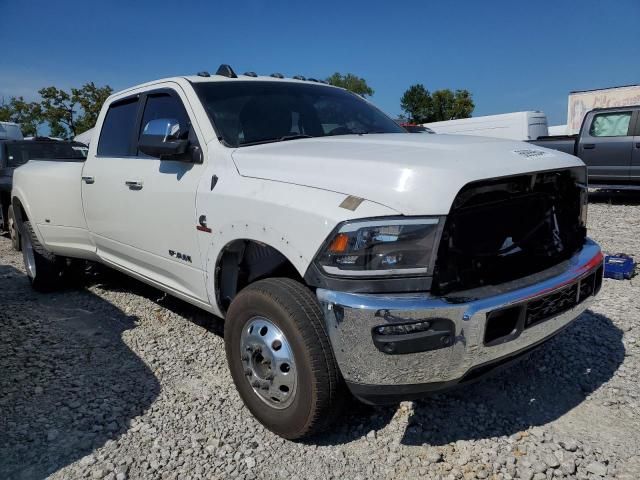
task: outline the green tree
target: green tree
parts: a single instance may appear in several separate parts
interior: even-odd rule
[[[432,97],[432,120],[428,121],[442,121],[456,119],[466,118],[470,117],[474,109],[474,104],[470,92],[466,90],[456,90],[454,93],[450,88],[433,92]]]
[[[363,97],[371,96],[374,94],[374,90],[368,85],[365,79],[350,73],[344,74],[337,72],[325,79],[327,82],[332,85],[344,88]]]
[[[449,89],[438,90],[431,93],[421,84],[417,84],[410,87],[403,95],[401,99],[401,107],[410,118],[412,123],[425,123],[464,118],[470,117],[473,111],[475,106],[470,92],[466,90],[456,90],[455,92]]]
[[[72,98],[82,109],[82,113],[77,119],[75,123],[76,127],[76,134],[81,133],[95,126],[100,111],[104,103],[113,91],[110,86],[98,87],[92,82],[83,85],[80,89],[72,88]]]
[[[72,137],[89,129],[94,126],[103,103],[112,92],[111,86],[97,87],[91,82],[84,85],[79,89],[72,88],[70,93],[52,86],[38,90],[42,98],[41,104],[42,118],[49,126],[51,136],[66,138]]]
[[[8,105],[5,102],[4,98],[3,97],[0,103],[0,121],[3,122],[9,122],[11,117],[11,112]]]
[[[432,99],[429,91],[421,84],[417,84],[409,87],[404,93],[401,99],[401,107],[408,117],[411,122],[419,124],[428,122],[432,111]]]
[[[38,92],[42,98],[41,104],[43,120],[49,125],[50,135],[54,137],[68,138],[76,135],[75,121],[74,117],[77,107],[70,94],[61,89],[51,86],[52,87],[41,88]]]
[[[37,135],[37,130],[38,126],[41,122],[41,112],[39,104],[35,102],[27,102],[21,97],[12,97],[8,104],[3,101],[0,107],[0,121],[8,121],[20,124],[22,133],[26,136],[33,136]]]

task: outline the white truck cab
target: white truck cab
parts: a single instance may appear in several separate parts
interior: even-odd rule
[[[333,420],[347,389],[364,401],[378,404],[411,398],[474,378],[508,359],[520,357],[576,319],[601,286],[602,254],[585,233],[586,175],[584,165],[576,157],[516,142],[476,137],[409,134],[371,104],[345,90],[300,77],[237,75],[224,64],[217,73],[158,80],[111,95],[102,108],[85,162],[31,161],[15,171],[12,199],[21,235],[26,268],[34,289],[51,290],[74,271],[68,265],[80,259],[104,263],[225,319],[225,344],[232,377],[248,409],[267,427],[286,438],[298,438],[315,433]]]

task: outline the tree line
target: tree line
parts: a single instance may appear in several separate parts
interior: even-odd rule
[[[0,100],[0,121],[9,121],[21,124],[22,131],[25,136],[36,136],[43,125],[48,125],[50,137],[71,138],[94,126],[103,103],[113,91],[110,86],[96,86],[92,81],[79,88],[72,88],[68,91],[51,86],[39,90],[40,100],[29,102],[22,97],[13,97],[7,102]],[[442,89],[431,92],[422,84],[410,85],[401,97],[400,104],[403,113],[402,120],[418,124],[470,117],[474,109],[474,104],[471,93],[467,90],[458,90]],[[342,87],[364,97],[373,96],[374,92],[365,79],[351,73],[343,74],[337,72],[325,79],[329,84]]]
[[[36,136],[43,125],[49,126],[49,136],[70,139],[94,126],[103,103],[113,91],[110,86],[97,87],[92,81],[79,88],[71,88],[69,92],[52,86],[43,88],[38,91],[41,100],[28,102],[21,96],[12,98],[8,101],[0,100],[0,121],[7,121],[19,123],[24,136]]]
[[[443,89],[429,92],[423,84],[416,84],[411,86],[405,91],[400,100],[400,105],[403,112],[403,120],[418,124],[464,118],[470,117],[475,107],[471,93],[467,90],[457,90]],[[327,79],[328,83],[345,88],[364,97],[372,96],[374,92],[365,79],[350,73],[346,74],[335,73]]]

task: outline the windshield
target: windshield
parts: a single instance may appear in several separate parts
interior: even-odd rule
[[[80,143],[59,141],[45,141],[41,142],[28,140],[30,141],[21,141],[7,144],[7,158],[9,167],[16,167],[24,164],[31,159],[71,159],[82,160],[86,158],[86,146]]]
[[[360,97],[344,90],[326,86],[287,82],[234,81],[230,82],[211,82],[194,84],[195,89],[218,133],[228,146],[234,147],[309,137],[319,137],[337,135],[378,133],[407,133],[387,116]]]

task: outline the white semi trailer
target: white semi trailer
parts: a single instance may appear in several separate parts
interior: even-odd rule
[[[540,111],[526,111],[502,114],[428,123],[422,124],[437,133],[444,134],[458,134],[502,138],[513,140],[534,140],[539,137],[548,135],[548,125],[546,115]]]

